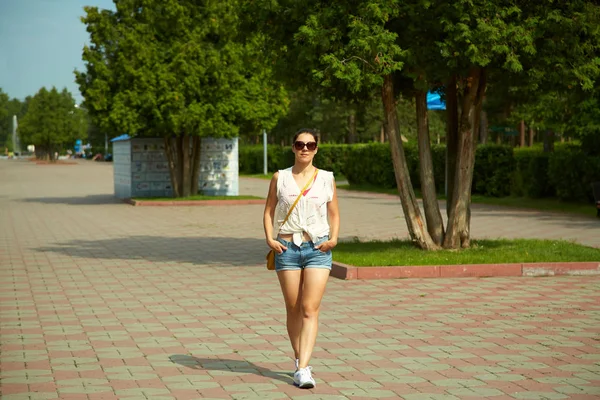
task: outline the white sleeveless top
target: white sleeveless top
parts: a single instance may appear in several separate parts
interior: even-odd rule
[[[291,167],[284,170],[279,170],[277,185],[277,194],[278,202],[275,210],[274,227],[274,234],[276,238],[278,234],[293,234],[293,242],[298,246],[302,245],[304,231],[310,236],[312,241],[316,243],[317,238],[329,235],[330,228],[328,223],[327,204],[333,199],[334,187],[334,177],[332,172],[319,169],[314,183],[306,195],[301,197],[285,224],[280,227],[292,205],[301,191],[293,177]]]

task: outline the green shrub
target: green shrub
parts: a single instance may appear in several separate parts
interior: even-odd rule
[[[594,199],[591,186],[592,182],[600,180],[600,157],[587,157],[582,149],[570,147],[552,153],[549,158],[548,175],[550,183],[555,189],[556,196],[561,200],[574,201],[583,201],[588,202]]]
[[[368,184],[385,188],[391,188],[396,187],[393,166],[390,153],[389,144],[375,143],[359,144],[350,146],[346,163],[343,169],[348,182],[351,184],[361,185]]]
[[[513,174],[511,194],[517,196],[525,196],[533,198],[549,197],[554,195],[554,189],[548,178],[548,164],[551,153],[545,153],[540,149],[524,148],[526,149],[515,149],[514,153],[515,161],[515,169]]]
[[[562,200],[581,201],[588,201],[592,199],[591,182],[600,181],[600,157],[587,155],[579,145],[557,143],[555,153],[544,153],[540,147],[519,149],[495,145],[481,145],[477,147],[472,193],[498,197],[511,195],[537,198],[555,196]],[[351,184],[378,186],[382,188],[395,188],[396,184],[389,143],[369,143],[367,144],[344,145],[324,144],[320,145],[314,163],[319,168],[332,171],[337,175],[343,174]],[[260,145],[240,146],[239,156],[240,172],[250,174],[262,173],[263,169],[263,147]],[[268,145],[268,170],[271,172],[293,166],[294,156],[290,147],[283,147],[276,145]],[[445,145],[432,145],[432,156],[434,172],[438,194],[444,194],[445,178]],[[411,182],[415,188],[420,188],[418,151],[416,144],[410,143],[404,146]]]
[[[472,193],[493,197],[501,197],[509,195],[511,191],[511,178],[514,168],[513,148],[499,145],[481,145],[477,147],[473,179]]]
[[[343,168],[346,163],[346,158],[349,151],[349,145],[337,145],[321,144],[314,160],[314,165],[321,169],[332,171],[337,175],[343,174]],[[239,169],[240,173],[249,174],[257,174],[263,172],[263,145],[246,145],[239,148]],[[292,166],[294,162],[294,154],[291,147],[284,147],[277,145],[267,145],[267,168],[269,172],[272,172]]]

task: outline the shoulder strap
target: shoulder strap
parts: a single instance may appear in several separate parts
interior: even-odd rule
[[[303,188],[300,192],[292,206],[290,208],[284,220],[281,225],[282,227],[286,223],[293,210],[308,187],[317,175],[318,169],[315,168],[315,171],[312,177],[307,182]]]

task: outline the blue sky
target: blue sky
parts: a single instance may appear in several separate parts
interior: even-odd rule
[[[59,90],[65,87],[71,92],[78,104],[82,99],[74,79],[74,69],[83,70],[84,66],[81,59],[82,47],[89,41],[89,36],[80,18],[84,13],[83,7],[87,5],[115,9],[112,0],[0,0],[0,88],[11,97],[22,99],[28,95],[33,95],[43,86],[50,88],[55,85]]]

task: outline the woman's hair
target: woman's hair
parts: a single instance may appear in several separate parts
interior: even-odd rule
[[[312,129],[302,128],[297,131],[294,136],[293,139],[292,143],[295,143],[300,134],[309,134],[313,136],[315,142],[318,144],[318,137],[316,131]]]

